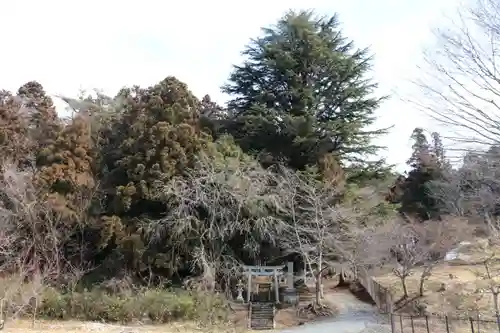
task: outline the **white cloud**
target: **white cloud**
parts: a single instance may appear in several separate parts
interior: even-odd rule
[[[198,96],[208,93],[221,102],[227,99],[218,90],[228,76],[232,64],[240,62],[240,52],[249,39],[257,35],[261,26],[271,24],[289,8],[315,8],[319,13],[331,14],[338,11],[347,36],[355,40],[358,46],[370,46],[375,55],[375,79],[380,82],[381,92],[390,93],[392,89],[402,89],[405,78],[416,76],[415,67],[420,57],[421,46],[430,36],[429,30],[444,10],[450,9],[456,4],[455,0],[382,0],[378,1],[358,0],[263,1],[241,2],[188,0],[171,2],[157,0],[121,1],[3,0],[0,16],[0,28],[4,33],[0,62],[6,64],[0,77],[0,87],[14,90],[26,81],[39,80],[49,93],[75,95],[80,88],[101,88],[111,94],[124,85],[136,84],[147,85],[173,74],[186,82]],[[389,147],[388,153],[389,161],[402,165],[409,155],[409,136],[413,127],[427,124],[422,115],[396,98],[385,103],[380,110],[380,126],[395,124],[395,130],[382,142]]]

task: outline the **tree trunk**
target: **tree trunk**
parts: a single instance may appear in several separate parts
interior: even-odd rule
[[[322,252],[319,253],[318,261],[317,265],[318,273],[316,277],[316,293],[319,294],[319,299],[323,299],[324,295],[323,296],[322,279],[322,273],[324,268],[322,266]],[[319,305],[321,304],[317,302],[318,306]]]
[[[324,299],[324,286],[322,282],[322,279],[321,272],[319,277],[320,285],[319,283],[320,291],[320,295],[321,299]]]
[[[321,270],[316,278],[315,289],[315,296],[316,305],[321,306],[322,304],[321,285]]]
[[[433,263],[430,263],[424,267],[423,271],[420,276],[419,287],[419,296],[422,297],[424,296],[424,288],[426,280],[430,278],[433,265]]]
[[[408,292],[406,284],[406,277],[401,277],[401,281],[403,289],[404,294],[403,297],[404,299],[408,298]]]

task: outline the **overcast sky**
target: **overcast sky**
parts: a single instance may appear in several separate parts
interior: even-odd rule
[[[431,28],[439,25],[443,13],[453,11],[459,0],[282,0],[224,1],[220,0],[204,1],[199,0],[167,1],[153,0],[131,1],[109,1],[2,0],[0,14],[0,30],[2,35],[0,88],[15,90],[28,80],[38,80],[50,94],[76,95],[79,89],[99,88],[112,95],[123,85],[150,85],[172,74],[186,83],[199,98],[207,93],[222,104],[228,98],[219,91],[228,76],[232,65],[241,62],[240,53],[249,39],[258,35],[261,27],[274,23],[287,9],[313,9],[322,14],[338,13],[346,35],[362,47],[369,46],[375,55],[374,77],[380,84],[380,94],[388,94],[395,90],[402,95],[406,94],[407,80],[418,76],[417,65],[421,60],[421,49],[432,39]],[[401,170],[410,153],[409,135],[415,126],[430,127],[424,116],[395,96],[379,109],[380,126],[394,125],[394,129],[381,142],[388,147],[384,155]]]

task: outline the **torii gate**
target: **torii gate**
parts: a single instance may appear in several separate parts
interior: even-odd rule
[[[251,300],[252,290],[252,283],[253,277],[257,278],[262,277],[270,279],[272,276],[272,284],[274,288],[276,302],[279,303],[279,278],[284,274],[283,270],[285,265],[280,266],[243,266],[243,271],[247,278],[247,301],[249,304]],[[293,263],[288,263],[288,271],[287,284],[291,283],[293,288]],[[256,283],[264,283],[257,280]]]

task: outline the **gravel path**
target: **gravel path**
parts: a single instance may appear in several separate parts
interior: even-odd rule
[[[280,331],[280,333],[321,333],[325,332],[346,333],[391,333],[391,329],[386,317],[379,314],[377,308],[359,300],[347,290],[340,290],[336,292],[325,294],[325,300],[337,306],[339,310],[339,314],[335,318],[309,324],[302,326]]]

